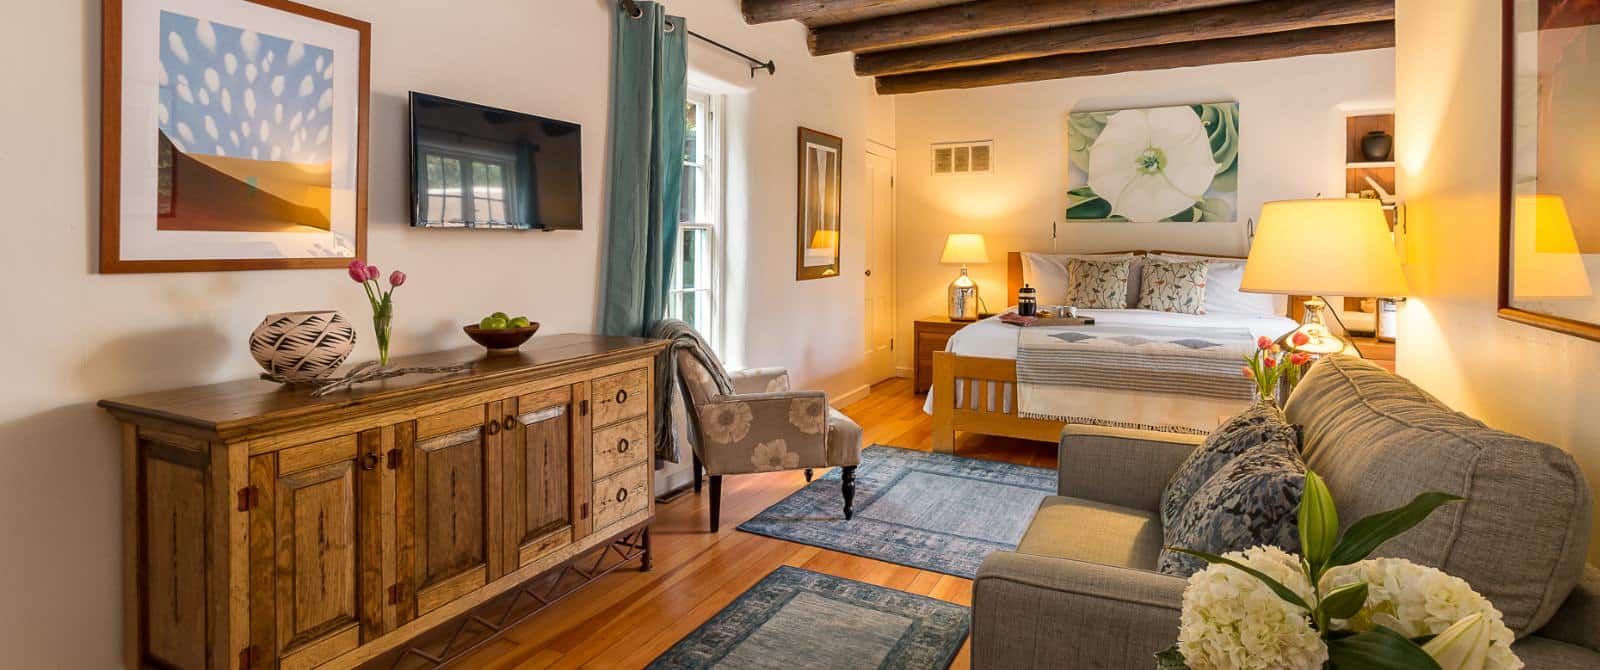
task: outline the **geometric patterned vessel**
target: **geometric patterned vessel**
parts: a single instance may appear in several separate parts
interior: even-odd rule
[[[259,365],[276,380],[289,383],[310,382],[329,376],[341,365],[353,349],[357,333],[338,312],[330,310],[276,313],[267,316],[253,332],[250,339],[251,354]]]

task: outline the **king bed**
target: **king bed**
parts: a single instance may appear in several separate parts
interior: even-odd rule
[[[1039,343],[1047,332],[1070,341],[1097,335],[1139,344],[1123,354],[1131,367],[1152,342],[1172,342],[1179,367],[1208,366],[1213,376],[1224,366],[1235,376],[1247,349],[1239,346],[1263,335],[1275,340],[1298,325],[1283,315],[1286,308],[1281,297],[1238,292],[1244,259],[1157,251],[1078,255],[1008,252],[1008,296],[1014,296],[1025,283],[1038,290],[1040,307],[1065,303],[1067,259],[1133,259],[1126,309],[1082,309],[1079,316],[1094,318],[1095,324],[1078,328],[1018,327],[992,317],[974,322],[952,335],[945,351],[933,354],[933,384],[924,410],[933,415],[933,448],[941,452],[953,452],[956,431],[1055,442],[1067,422],[1204,434],[1222,418],[1250,404],[1247,393],[1199,378],[1165,377],[1101,367],[1107,378],[1123,373],[1128,381],[1172,379],[1171,389],[1162,390],[1156,385],[1096,383],[1095,375],[1078,375],[1071,384],[1044,387],[1031,382],[1042,374],[1031,368],[1039,358],[1024,340]],[[1207,261],[1209,268],[1203,315],[1137,309],[1139,265],[1149,259],[1171,262]],[[1019,385],[1019,349],[1025,362],[1022,381]],[[1114,361],[1118,355],[1109,352],[1101,358]]]

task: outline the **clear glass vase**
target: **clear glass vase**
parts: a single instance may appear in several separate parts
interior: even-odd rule
[[[392,302],[384,301],[373,314],[373,322],[376,341],[379,353],[379,364],[385,366],[389,365],[389,349],[393,312]]]

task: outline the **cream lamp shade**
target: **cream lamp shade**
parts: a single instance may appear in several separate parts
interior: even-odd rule
[[[1265,203],[1240,286],[1246,292],[1318,296],[1403,297],[1409,290],[1382,207],[1378,200],[1349,198],[1274,201]]]
[[[947,238],[940,261],[944,264],[976,264],[989,262],[988,256],[984,239],[981,234],[950,234]]]
[[[826,250],[830,250],[838,246],[839,233],[835,230],[818,230],[814,235],[809,246],[810,249]]]
[[[1584,298],[1593,294],[1589,278],[1564,202],[1559,195],[1521,195],[1516,198],[1514,216],[1512,294],[1516,298],[1539,299]]]

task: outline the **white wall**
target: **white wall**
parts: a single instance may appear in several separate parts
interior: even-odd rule
[[[1405,197],[1409,227],[1407,273],[1413,293],[1401,313],[1398,370],[1445,402],[1496,427],[1561,446],[1575,456],[1594,490],[1600,490],[1600,416],[1595,410],[1594,380],[1600,377],[1600,343],[1502,320],[1496,316],[1498,245],[1501,3],[1493,0],[1400,0],[1397,4],[1397,144],[1399,192]],[[1589,555],[1592,562],[1600,559],[1600,516],[1596,514]]]
[[[1006,251],[1049,251],[1051,223],[1060,221],[1058,247],[1062,252],[1153,248],[1242,255],[1247,249],[1245,219],[1259,216],[1261,202],[1343,192],[1344,117],[1351,113],[1392,108],[1394,91],[1394,53],[1393,49],[1029,83],[969,90],[924,93],[897,97],[898,193],[898,342],[911,343],[911,320],[945,312],[944,291],[958,269],[936,263],[946,235],[955,231],[984,233],[992,262],[971,269],[990,310],[1000,310],[1016,300],[1006,294]],[[1239,215],[1238,223],[1182,224],[1064,223],[1067,159],[1065,131],[1068,112],[1209,102],[1239,101],[1241,117]],[[932,177],[929,165],[930,143],[969,140],[995,140],[994,174]],[[899,347],[896,364],[904,371],[910,368],[912,347]]]
[[[334,307],[361,323],[368,308],[361,293],[338,270],[112,276],[93,273],[98,214],[99,0],[61,0],[8,8],[0,29],[0,71],[14,95],[0,96],[0,124],[9,130],[0,153],[0,177],[9,220],[0,249],[0,350],[9,355],[0,400],[0,644],[15,667],[116,668],[121,626],[120,475],[115,424],[92,404],[99,398],[253,376],[245,338],[266,312]],[[394,349],[399,354],[465,344],[457,324],[496,309],[527,313],[549,332],[588,331],[595,323],[608,112],[611,3],[601,0],[476,0],[443,11],[431,0],[316,0],[315,5],[373,22],[369,260],[385,269],[405,269],[412,279],[398,294]],[[871,132],[892,142],[893,103],[873,100],[869,84],[850,75],[847,57],[809,60],[799,24],[744,27],[735,0],[676,0],[668,5],[707,35],[778,61],[778,77],[751,81],[735,64],[727,78],[750,85],[748,125],[741,132],[749,157],[732,167],[752,175],[730,207],[749,232],[730,236],[733,277],[749,272],[733,295],[750,309],[740,318],[743,361],[791,367],[798,381],[839,393],[860,385],[851,370],[860,350],[861,258],[857,221],[866,204],[859,190],[846,189],[845,277],[797,284],[793,280],[794,132],[799,124],[842,135],[847,140],[846,183],[862,171],[861,140]],[[547,233],[412,230],[407,225],[404,94],[412,89],[574,121],[584,125],[584,231]],[[710,66],[722,57],[692,42],[693,62]],[[365,330],[356,358],[376,355]]]

